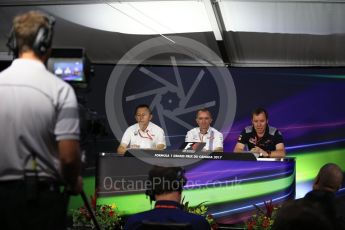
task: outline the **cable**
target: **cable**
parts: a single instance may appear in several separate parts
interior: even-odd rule
[[[100,230],[101,229],[98,222],[92,209],[88,201],[85,193],[83,189],[80,193],[81,196],[85,205],[85,206],[87,209],[95,226],[95,228],[96,230]]]

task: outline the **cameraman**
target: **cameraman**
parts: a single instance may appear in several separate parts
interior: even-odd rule
[[[60,186],[62,181],[75,195],[82,190],[82,180],[80,176],[79,125],[77,103],[74,91],[69,85],[49,72],[44,65],[49,57],[53,34],[54,18],[37,11],[31,11],[14,17],[12,32],[8,45],[18,58],[13,61],[10,67],[0,73],[0,124],[1,130],[0,139],[0,221],[2,229],[64,229],[67,204],[66,196],[60,192]]]

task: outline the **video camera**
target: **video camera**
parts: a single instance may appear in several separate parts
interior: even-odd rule
[[[48,60],[47,65],[48,70],[53,73],[58,77],[62,79],[67,82],[75,88],[88,88],[88,82],[91,69],[90,63],[87,57],[83,48],[57,48],[52,50],[51,56]]]
[[[99,137],[106,136],[107,134],[105,130],[105,118],[101,116],[94,110],[88,107],[87,98],[87,94],[91,89],[88,84],[91,73],[93,73],[92,67],[88,58],[87,57],[83,48],[54,48],[52,51],[51,56],[48,60],[47,65],[47,69],[58,77],[71,85],[75,90],[78,101],[79,114],[81,134],[81,144],[82,144]]]

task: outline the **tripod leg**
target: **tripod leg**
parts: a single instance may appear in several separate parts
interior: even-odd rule
[[[100,227],[95,215],[88,201],[85,193],[83,189],[80,194],[88,211],[90,214],[96,229],[96,230],[100,230]]]

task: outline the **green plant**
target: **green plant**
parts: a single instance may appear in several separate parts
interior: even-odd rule
[[[249,230],[269,230],[272,228],[276,214],[279,208],[280,207],[274,207],[272,200],[264,201],[265,209],[263,209],[260,207],[254,204],[255,209],[256,207],[256,212],[249,220],[245,222],[245,228]]]
[[[101,228],[105,230],[122,229],[123,224],[122,221],[121,217],[118,215],[116,207],[113,203],[113,205],[102,204],[104,205],[96,205],[96,195],[90,197],[91,204],[93,213],[94,213],[99,224]],[[76,210],[72,210],[73,225],[75,228],[80,227],[87,227],[94,228],[95,226],[91,218],[91,216],[88,210],[83,206]]]
[[[184,198],[186,197],[183,197],[182,202],[183,207],[186,212],[192,213],[194,214],[203,216],[208,222],[210,225],[212,229],[218,229],[218,226],[216,222],[211,214],[207,214],[208,208],[205,204],[206,203],[207,203],[206,201],[202,202],[199,204],[195,206],[189,206],[189,202],[188,201],[184,202]]]

